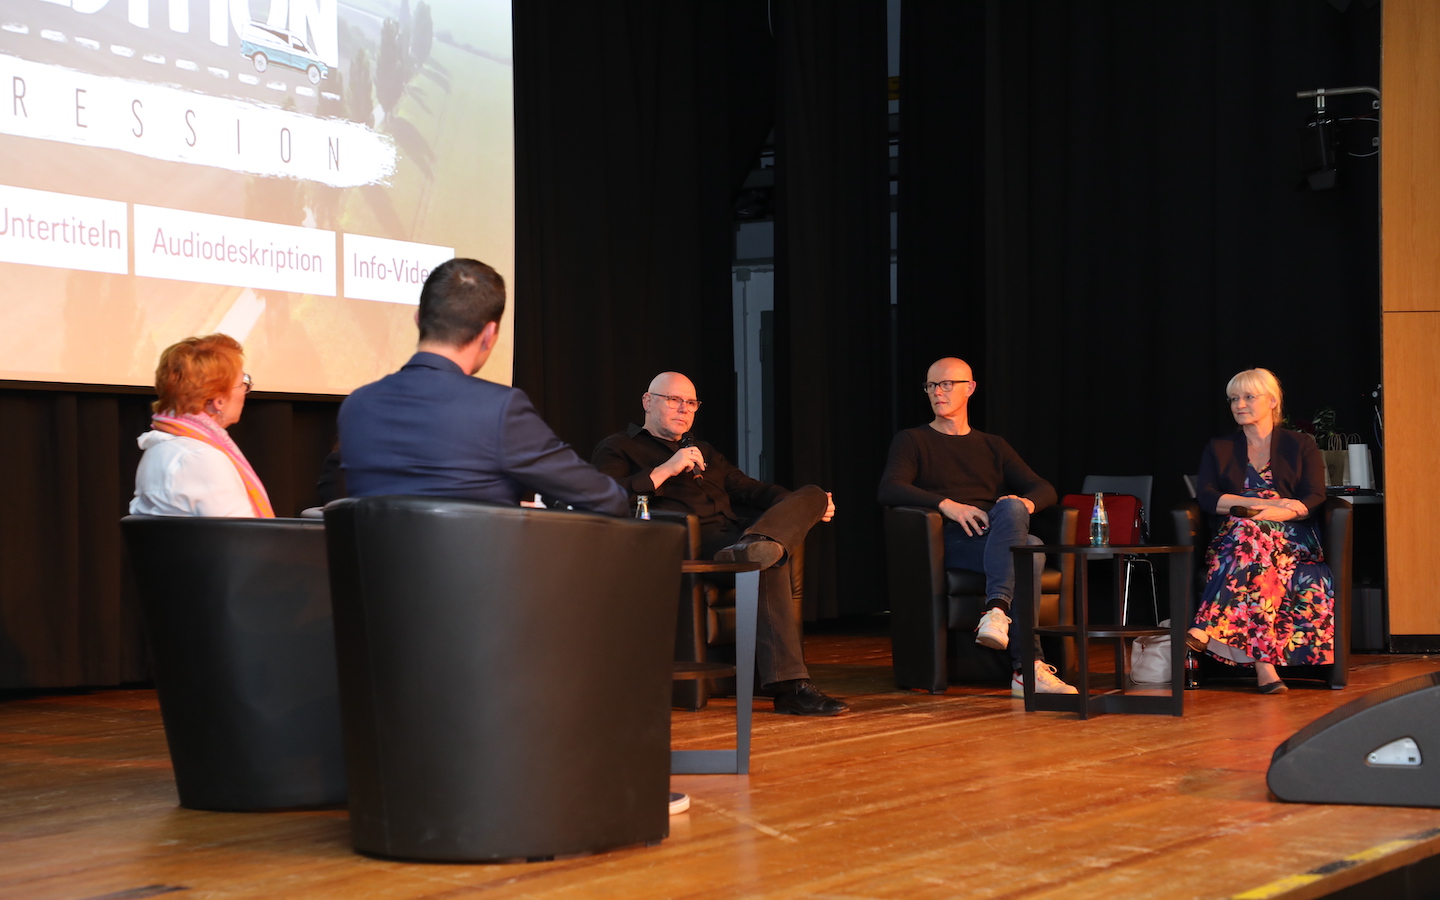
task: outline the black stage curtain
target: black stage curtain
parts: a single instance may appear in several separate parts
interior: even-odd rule
[[[135,471],[141,454],[134,439],[148,428],[151,396],[132,393],[2,389],[0,399],[0,470],[9,474],[5,517],[0,518],[0,690],[112,685],[147,680],[148,668],[137,603],[118,524],[133,496]],[[243,419],[230,431],[266,486],[278,515],[292,515],[319,502],[314,487],[320,464],[334,441],[336,402],[262,399],[248,399]]]
[[[733,198],[774,120],[777,63],[786,112],[776,124],[777,157],[788,205],[777,216],[777,384],[781,482],[820,483],[837,494],[844,509],[833,531],[818,529],[807,580],[808,615],[831,616],[842,610],[884,608],[873,554],[880,538],[873,498],[885,439],[851,423],[889,421],[888,309],[884,3],[879,0],[833,4],[679,4],[650,1],[586,7],[542,1],[515,6],[517,161],[516,385],[527,391],[559,435],[585,452],[600,438],[640,418],[639,397],[655,373],[672,368],[692,375],[706,404],[696,430],[728,453],[735,445],[735,390],[730,273]],[[836,540],[840,549],[845,596],[836,601]],[[778,48],[770,27],[789,36]]]
[[[1205,439],[1234,429],[1222,391],[1230,375],[1249,366],[1267,366],[1285,383],[1287,413],[1307,422],[1318,407],[1334,406],[1344,429],[1370,437],[1369,391],[1380,380],[1377,159],[1347,159],[1336,191],[1300,192],[1298,133],[1314,102],[1295,99],[1296,90],[1379,84],[1379,5],[1352,3],[1343,13],[1324,0],[1281,0],[1260,4],[992,0],[984,5],[985,349],[976,376],[987,405],[979,427],[1002,434],[1063,493],[1078,490],[1085,474],[1154,474],[1158,510],[1184,497],[1180,475],[1195,472]],[[971,66],[953,47],[973,39],[983,4],[910,3],[904,8],[905,51],[950,85],[948,92],[902,83],[906,150],[934,159],[948,141],[964,159],[973,139],[944,117],[976,109]],[[960,260],[940,242],[919,240],[900,245],[902,320],[961,333],[976,321],[944,306],[957,290],[946,265]],[[973,190],[972,172],[918,164],[904,170],[905,236],[949,229],[966,214],[924,204],[926,195],[961,198]],[[1367,97],[1329,100],[1344,115],[1371,115]]]
[[[836,0],[827,3],[785,2],[774,4],[779,88],[777,120],[776,272],[777,446],[782,483],[820,485],[835,494],[838,515],[831,526],[818,526],[807,545],[806,616],[823,618],[885,609],[879,511],[874,499],[890,435],[890,377],[889,218],[885,3],[881,0]]]
[[[586,456],[599,439],[641,419],[640,396],[659,371],[676,370],[691,376],[705,404],[695,430],[727,453],[733,453],[736,429],[730,274],[732,196],[770,128],[773,86],[765,74],[774,63],[764,0],[721,4],[645,0],[599,4],[529,0],[514,6],[516,109],[516,386],[525,390],[554,430]]]
[[[903,5],[901,28],[900,170],[897,225],[896,410],[899,427],[911,427],[934,418],[920,386],[932,361],[955,355],[968,361],[982,379],[986,368],[985,57],[985,0],[910,0]],[[971,416],[983,421],[986,396],[982,389],[971,401]]]

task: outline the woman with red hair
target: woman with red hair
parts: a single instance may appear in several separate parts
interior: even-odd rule
[[[131,513],[145,515],[270,518],[275,516],[262,483],[225,429],[239,420],[252,381],[243,370],[243,351],[239,343],[223,333],[182,340],[163,351],[156,372],[157,399],[153,404],[152,429],[137,439],[143,453],[137,472],[135,495],[129,507]]]

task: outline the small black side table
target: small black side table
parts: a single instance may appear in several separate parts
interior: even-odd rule
[[[1124,713],[1184,715],[1184,639],[1191,613],[1193,548],[1184,546],[1127,546],[1039,545],[1013,547],[1017,597],[1036,596],[1031,556],[1036,553],[1069,554],[1084,560],[1093,557],[1115,559],[1117,592],[1121,584],[1120,569],[1124,556],[1166,554],[1175,555],[1170,568],[1171,693],[1169,697],[1129,694],[1125,690],[1125,641],[1140,636],[1167,634],[1164,628],[1090,624],[1088,613],[1088,565],[1075,566],[1077,582],[1073,597],[1075,624],[1034,627],[1032,617],[1022,617],[1022,672],[1026,710],[1077,711],[1081,720],[1103,713]],[[1035,691],[1034,656],[1034,633],[1074,637],[1077,659],[1076,694],[1040,694]],[[1088,644],[1090,638],[1112,639],[1115,649],[1116,691],[1091,695]]]
[[[709,560],[683,560],[681,566],[682,574],[734,573],[736,588],[736,665],[732,667],[723,664],[675,662],[673,678],[677,680],[735,675],[736,680],[736,749],[671,750],[671,774],[749,774],[754,665],[756,645],[760,564],[751,562],[720,562]]]

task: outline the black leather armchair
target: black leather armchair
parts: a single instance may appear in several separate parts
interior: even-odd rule
[[[677,525],[428,497],[377,497],[337,501],[325,507],[354,844],[362,852],[414,860],[469,861],[547,857],[660,840],[668,834],[670,703],[676,603],[686,532]]]
[[[303,520],[127,516],[120,522],[136,577],[161,711],[182,807],[210,810],[257,810],[345,803],[346,792],[334,642],[323,523]]]
[[[1329,497],[1318,511],[1324,555],[1333,575],[1335,593],[1334,664],[1327,666],[1298,666],[1281,668],[1282,678],[1317,678],[1325,680],[1332,689],[1343,689],[1348,682],[1349,626],[1350,622],[1352,569],[1352,504],[1340,497]],[[1177,535],[1177,544],[1194,547],[1197,554],[1194,567],[1198,581],[1195,593],[1197,604],[1205,581],[1204,553],[1212,537],[1210,516],[1203,515],[1197,502],[1192,499],[1179,505],[1172,512]],[[1211,675],[1229,667],[1206,660],[1205,671]]]
[[[693,575],[686,575],[681,585],[674,659],[684,662],[734,662],[735,624],[735,597],[733,578]],[[673,702],[676,707],[692,710],[704,709],[710,696],[732,696],[735,692],[734,677],[679,681],[674,685]],[[665,511],[655,511],[651,515],[658,520],[682,523],[687,528],[686,559],[701,558],[701,536],[698,516]],[[796,612],[793,621],[802,622],[804,563],[803,546],[793,555],[790,566],[792,599]]]
[[[893,669],[898,687],[943,693],[950,683],[1010,681],[1012,671],[1008,651],[998,651],[975,644],[974,631],[985,608],[984,574],[945,569],[941,515],[937,510],[912,507],[889,507],[884,511],[892,644]],[[1042,574],[1040,624],[1064,624],[1074,605],[1070,601],[1076,558],[1064,554],[1056,567],[1047,565]],[[1048,543],[1074,543],[1079,514],[1072,508],[1053,506],[1033,516],[1030,531]]]

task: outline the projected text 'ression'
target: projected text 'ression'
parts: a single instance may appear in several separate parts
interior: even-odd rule
[[[206,95],[167,86],[88,73],[0,54],[0,76],[9,96],[0,113],[0,133],[87,146],[121,150],[156,159],[219,167],[242,173],[296,178],[340,188],[385,182],[395,172],[396,152],[393,139],[350,120],[317,117],[252,100]]]

